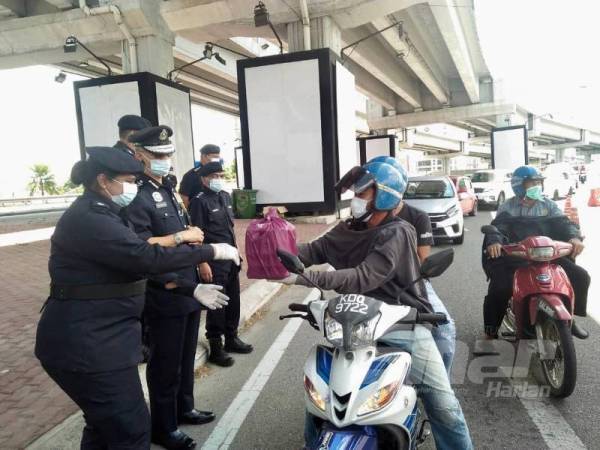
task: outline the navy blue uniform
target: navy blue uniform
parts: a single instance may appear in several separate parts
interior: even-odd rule
[[[226,243],[236,247],[236,242],[234,230],[234,217],[230,195],[224,191],[217,193],[203,186],[201,192],[190,201],[190,216],[193,224],[204,231],[204,243],[208,244],[215,243]],[[213,273],[213,283],[223,287],[223,293],[229,297],[229,303],[224,309],[207,311],[206,334],[208,339],[216,339],[224,336],[236,336],[240,318],[240,299],[239,268],[231,261],[211,261],[210,265]]]
[[[118,291],[121,287],[143,284],[147,274],[158,274],[180,269],[212,259],[215,251],[209,246],[192,247],[188,246],[171,249],[149,244],[137,236],[120,208],[97,193],[88,190],[69,207],[60,219],[52,236],[49,269],[53,290],[42,313],[37,329],[35,353],[47,372],[83,411],[86,422],[82,440],[82,449],[118,448],[149,449],[149,419],[137,371],[141,355],[140,318],[144,304],[143,292],[127,295],[102,296],[103,289],[111,288]],[[65,297],[61,292],[69,293],[69,288],[92,292],[92,297]]]
[[[198,172],[202,166],[201,164],[197,167],[193,168],[187,172],[183,176],[180,184],[179,189],[180,194],[187,196],[190,200],[190,201],[202,191],[202,184]]]
[[[194,361],[197,347],[201,305],[193,296],[193,290],[200,283],[196,265],[191,265],[174,272],[166,273],[149,278],[146,296],[146,318],[148,322],[150,338],[150,357],[146,371],[149,390],[153,432],[158,433],[168,433],[177,430],[177,416],[190,411],[194,408],[193,388],[194,374]],[[152,237],[167,236],[184,230],[190,225],[186,213],[179,204],[170,185],[158,183],[144,174],[140,179],[138,195],[128,207],[128,215],[139,238],[146,240]],[[172,290],[166,290],[165,285],[170,282],[176,282],[179,288]]]

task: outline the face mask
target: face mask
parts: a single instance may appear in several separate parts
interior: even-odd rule
[[[122,194],[115,195],[111,195],[111,199],[113,202],[121,207],[125,207],[129,205],[137,195],[138,189],[137,185],[134,183],[122,182],[112,179],[116,182],[122,185],[123,190]]]
[[[351,201],[351,214],[354,219],[360,219],[368,213],[367,208],[369,201],[362,199],[358,197],[354,197]]]
[[[540,185],[536,185],[531,187],[526,190],[526,197],[533,200],[542,200],[543,198],[542,188]]]
[[[150,170],[153,175],[161,177],[168,175],[171,167],[171,159],[151,159],[150,162]]]
[[[211,179],[209,182],[209,188],[213,191],[218,193],[219,192],[223,189],[223,183],[221,179]]]

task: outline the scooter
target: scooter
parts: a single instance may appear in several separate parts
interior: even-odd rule
[[[526,260],[528,264],[516,270],[513,283],[513,294],[503,320],[503,326],[506,330],[504,337],[514,336],[517,343],[521,340],[535,338],[536,342],[536,352],[541,364],[543,379],[539,381],[549,386],[551,397],[568,397],[575,389],[577,370],[576,354],[571,329],[574,307],[574,291],[563,268],[551,261],[568,256],[574,251],[572,244],[553,240],[545,236],[527,237],[519,243],[503,245],[502,250],[506,255]],[[484,225],[481,230],[483,234],[501,234],[494,225]]]
[[[430,434],[417,401],[417,394],[407,378],[411,367],[411,354],[377,344],[378,339],[395,330],[412,330],[416,324],[438,324],[447,321],[444,313],[420,313],[408,306],[393,305],[359,294],[340,295],[326,301],[320,288],[321,294],[321,299],[304,304],[290,304],[289,309],[296,313],[280,316],[280,320],[299,317],[307,321],[314,329],[321,331],[330,345],[316,345],[310,352],[304,368],[304,382],[307,417],[317,430],[318,439],[307,448],[311,450],[415,450]],[[421,266],[420,277],[411,284],[441,275],[453,261],[453,249],[448,249],[430,256]],[[277,253],[285,268],[312,283],[303,275],[304,266],[297,257],[279,249]]]

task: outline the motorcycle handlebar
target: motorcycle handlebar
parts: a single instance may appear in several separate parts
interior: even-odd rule
[[[292,303],[288,305],[289,310],[297,312],[302,312],[306,313],[309,312],[309,308],[308,305],[304,304]]]
[[[417,323],[423,323],[425,322],[433,324],[439,324],[447,322],[447,318],[446,314],[442,313],[419,313],[417,319]]]

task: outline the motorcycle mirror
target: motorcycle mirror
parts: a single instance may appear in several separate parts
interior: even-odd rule
[[[434,278],[439,276],[446,271],[448,267],[452,264],[454,256],[454,249],[445,249],[429,256],[421,265],[420,273],[422,278]]]
[[[484,234],[500,234],[499,230],[494,226],[492,225],[485,225],[481,227],[481,232]]]
[[[305,268],[304,265],[297,256],[293,254],[281,249],[277,249],[276,253],[279,259],[286,269],[290,272],[296,274],[302,274]]]

